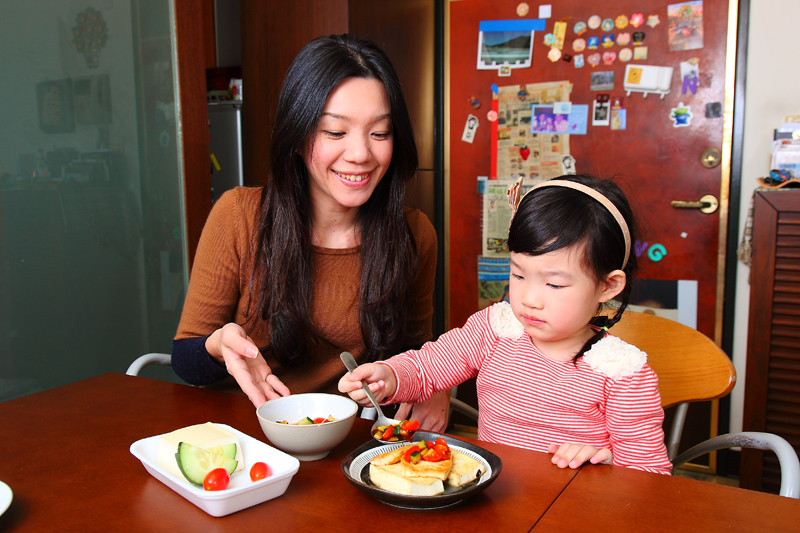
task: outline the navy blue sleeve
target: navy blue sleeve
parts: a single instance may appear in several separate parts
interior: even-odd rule
[[[218,363],[206,350],[205,343],[208,336],[173,340],[171,359],[173,369],[178,376],[190,385],[206,385],[217,382],[228,376],[226,368]]]

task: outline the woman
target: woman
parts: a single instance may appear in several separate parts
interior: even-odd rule
[[[423,213],[404,207],[405,185],[417,168],[417,154],[409,116],[396,74],[384,53],[370,42],[344,35],[318,38],[306,45],[295,59],[285,79],[272,132],[270,182],[263,188],[237,188],[224,194],[212,209],[199,243],[179,328],[173,345],[172,364],[177,374],[192,385],[215,383],[230,374],[255,406],[278,396],[308,391],[335,392],[337,381],[345,371],[339,359],[340,351],[351,351],[359,363],[378,360],[381,355],[420,345],[432,337],[432,298],[436,259],[436,234]],[[414,416],[427,429],[444,430],[450,401],[446,393],[415,409]],[[410,409],[405,405],[396,416],[408,418]]]

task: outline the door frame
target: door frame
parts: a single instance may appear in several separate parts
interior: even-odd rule
[[[176,33],[176,64],[178,71],[177,96],[179,123],[179,141],[181,145],[181,159],[185,231],[186,279],[188,284],[189,275],[201,233],[211,207],[211,176],[209,154],[208,114],[206,102],[206,81],[205,77],[206,61],[204,30],[206,12],[203,0],[173,0],[173,5]]]

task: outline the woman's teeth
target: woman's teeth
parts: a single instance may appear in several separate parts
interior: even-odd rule
[[[337,171],[337,175],[342,178],[352,182],[359,182],[363,180],[369,176],[369,174],[363,174],[355,175],[338,173]]]

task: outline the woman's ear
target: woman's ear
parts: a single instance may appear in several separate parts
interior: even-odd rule
[[[602,289],[599,302],[604,303],[609,300],[610,300],[622,292],[626,285],[627,281],[627,277],[624,271],[620,270],[614,270],[606,276],[602,283]]]

